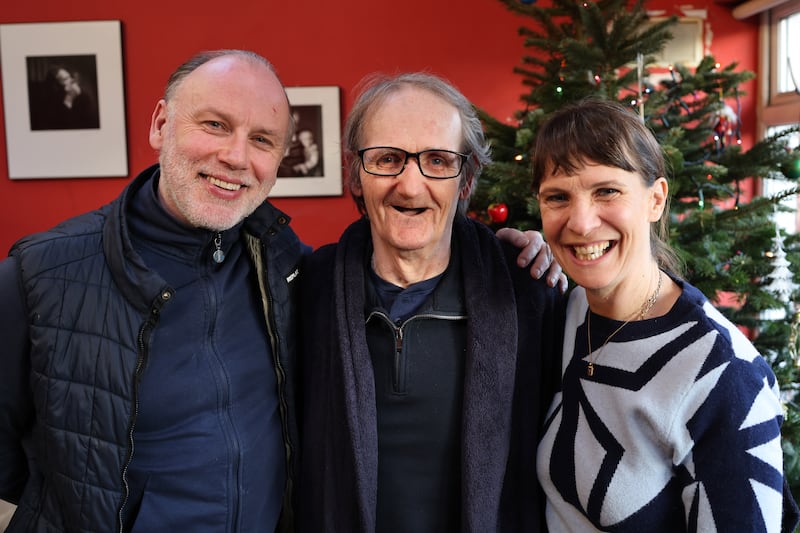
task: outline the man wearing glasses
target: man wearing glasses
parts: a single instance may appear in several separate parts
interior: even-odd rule
[[[301,531],[364,532],[539,531],[541,507],[534,462],[539,423],[553,384],[549,365],[560,354],[561,294],[515,265],[516,249],[500,243],[488,228],[466,217],[466,208],[482,168],[489,162],[489,149],[473,107],[456,88],[432,75],[416,73],[371,80],[354,104],[345,126],[344,147],[348,160],[350,192],[364,217],[347,228],[338,243],[317,250],[306,269],[303,365],[305,389],[300,499]]]

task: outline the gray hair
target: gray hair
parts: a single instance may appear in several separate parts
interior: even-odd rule
[[[344,128],[343,145],[350,192],[361,214],[366,214],[366,209],[363,197],[355,193],[355,189],[361,186],[360,163],[357,151],[362,148],[365,124],[373,110],[380,106],[392,95],[407,87],[425,90],[456,108],[461,119],[463,144],[458,151],[470,155],[462,167],[460,190],[470,187],[470,195],[474,192],[477,181],[483,168],[491,162],[489,146],[485,138],[482,126],[474,107],[464,95],[450,83],[441,78],[431,74],[418,72],[390,76],[379,74],[370,75],[360,82],[362,89],[349,114]],[[465,215],[469,201],[468,197],[459,201],[458,212]]]

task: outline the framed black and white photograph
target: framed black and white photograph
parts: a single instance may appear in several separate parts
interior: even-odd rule
[[[342,194],[341,128],[340,109],[340,92],[337,86],[319,86],[317,87],[291,87],[287,89],[292,114],[295,124],[294,134],[287,148],[281,165],[278,171],[278,180],[269,196],[274,197],[305,196],[334,196]]]
[[[10,179],[97,177],[128,176],[125,110],[120,21],[88,21],[83,22],[31,23],[0,24],[0,57],[9,172]]]

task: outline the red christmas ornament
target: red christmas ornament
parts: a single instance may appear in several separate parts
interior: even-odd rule
[[[490,205],[487,210],[487,212],[491,221],[496,224],[502,224],[507,220],[508,216],[508,208],[506,204],[502,203],[496,203]]]

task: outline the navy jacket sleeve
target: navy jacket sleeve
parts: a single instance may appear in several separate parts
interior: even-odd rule
[[[32,426],[33,416],[33,404],[29,383],[30,364],[28,328],[23,297],[20,285],[16,259],[8,258],[0,262],[0,328],[0,377],[0,498],[14,503],[18,502],[28,475],[27,460],[22,445],[22,439]]]

